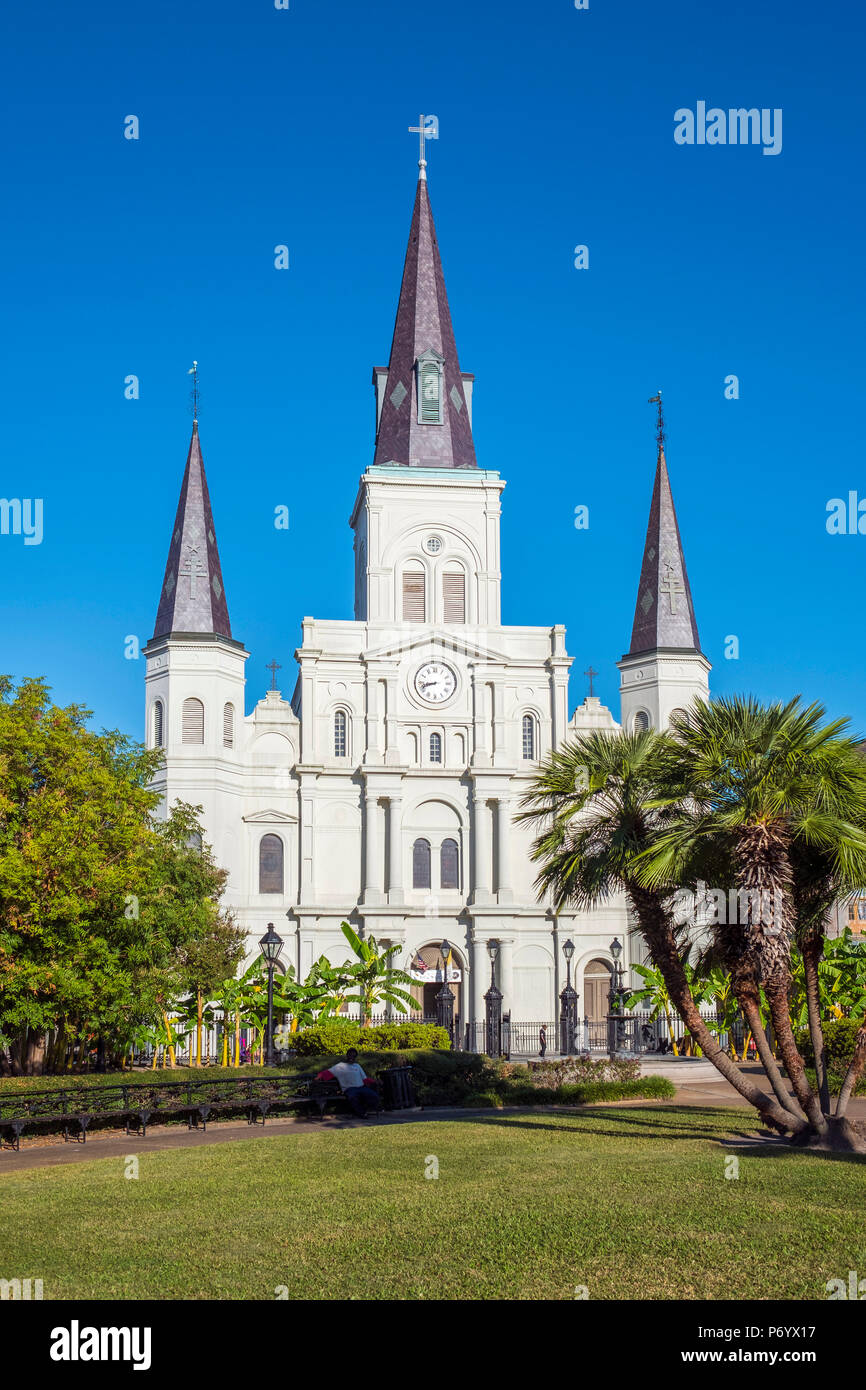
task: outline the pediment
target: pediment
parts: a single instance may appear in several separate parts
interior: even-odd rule
[[[364,660],[404,658],[408,653],[422,649],[432,649],[446,654],[450,652],[468,659],[480,660],[485,662],[508,664],[509,658],[506,653],[480,641],[467,638],[447,629],[425,628],[409,639],[404,637],[384,643],[379,647],[368,648],[364,653]]]
[[[294,814],[273,809],[268,809],[251,813],[241,817],[245,823],[261,824],[284,823],[288,822],[293,823],[297,822],[298,817]]]

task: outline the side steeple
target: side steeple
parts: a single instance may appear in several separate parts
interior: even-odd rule
[[[377,390],[377,434],[374,464],[451,469],[477,469],[471,426],[471,376],[461,373],[427,186],[425,162],[422,157],[388,369],[376,368],[373,379]]]
[[[152,641],[173,633],[216,635],[231,639],[231,629],[222,576],[212,512],[196,420],[193,429],[165,571]]]
[[[657,463],[630,645],[618,666],[621,673],[622,722],[626,728],[666,728],[672,710],[686,708],[696,696],[707,700],[709,664],[701,651],[698,629],[665,455],[665,435],[660,391],[650,402],[658,406]]]

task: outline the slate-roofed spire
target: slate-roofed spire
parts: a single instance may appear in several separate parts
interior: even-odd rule
[[[700,653],[700,644],[690,588],[665,457],[663,421],[660,394],[652,400],[659,405],[659,422],[657,440],[657,465],[629,654],[633,655],[663,648]]]
[[[173,633],[212,634],[232,639],[211,507],[196,421],[195,420],[186,464],[152,641]]]
[[[459,469],[477,467],[470,423],[425,175],[424,166],[419,177],[376,442],[374,463]],[[419,379],[422,393],[422,410],[419,417],[418,398]]]

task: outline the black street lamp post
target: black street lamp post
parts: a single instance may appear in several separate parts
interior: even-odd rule
[[[620,963],[623,947],[615,936],[610,948],[614,964],[608,998],[609,1003],[608,1034],[609,1053],[612,1059],[625,1044],[624,1000],[629,992],[624,985],[624,973]]]
[[[567,966],[567,982],[560,994],[560,1054],[570,1056],[575,1052],[578,995],[572,986],[570,973],[571,963],[575,949],[573,942],[569,939],[563,944],[563,953]]]
[[[268,929],[259,942],[261,951],[266,963],[268,975],[267,1010],[267,1024],[265,1046],[265,1065],[274,1066],[273,1049],[273,991],[274,969],[283,944],[282,938],[275,932],[273,923],[268,923]]]
[[[453,1047],[454,1011],[454,996],[448,983],[447,972],[448,968],[447,963],[452,950],[448,940],[444,939],[440,947],[442,959],[442,986],[436,997],[437,1013],[437,1024],[448,1031]]]
[[[487,941],[487,949],[491,963],[491,980],[490,985],[484,997],[485,1001],[486,1045],[485,1050],[488,1056],[501,1056],[502,1049],[501,1042],[502,995],[495,982],[495,968],[499,950],[499,941],[494,938]]]

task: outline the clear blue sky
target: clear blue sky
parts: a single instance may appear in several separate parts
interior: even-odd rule
[[[124,660],[124,637],[151,635],[190,431],[187,367],[197,357],[202,374],[201,431],[233,631],[249,647],[247,710],[268,685],[264,664],[275,656],[288,694],[302,615],[352,615],[351,502],[373,449],[372,366],[387,360],[416,178],[417,142],[407,131],[421,110],[438,115],[441,139],[429,147],[430,188],[463,370],[475,372],[475,440],[480,464],[503,472],[503,621],[566,625],[575,704],[590,662],[601,671],[599,693],[618,715],[616,660],[628,646],[654,468],[652,394],[662,386],[668,415],[670,470],[712,688],[773,698],[801,691],[866,729],[866,691],[861,675],[866,537],[826,534],[826,501],[866,487],[863,441],[862,7],[777,0],[701,3],[594,0],[581,12],[568,0],[438,0],[437,4],[296,0],[283,12],[269,0],[8,4],[3,15],[3,165],[0,497],[44,498],[44,543],[0,535],[0,671],[46,676],[58,701],[87,703],[98,724],[141,733],[144,662]],[[697,105],[783,109],[783,151],[674,144],[674,111]],[[291,270],[273,269],[276,244],[290,246]],[[590,269],[574,270],[573,247],[590,246]],[[291,508],[289,532],[272,527],[278,503]],[[574,530],[574,507],[590,506],[590,530]],[[126,115],[140,117],[140,140],[122,138]],[[740,660],[723,659],[726,635],[740,637]],[[740,400],[724,400],[724,377],[739,376]],[[140,400],[124,400],[126,375],[140,377]]]

